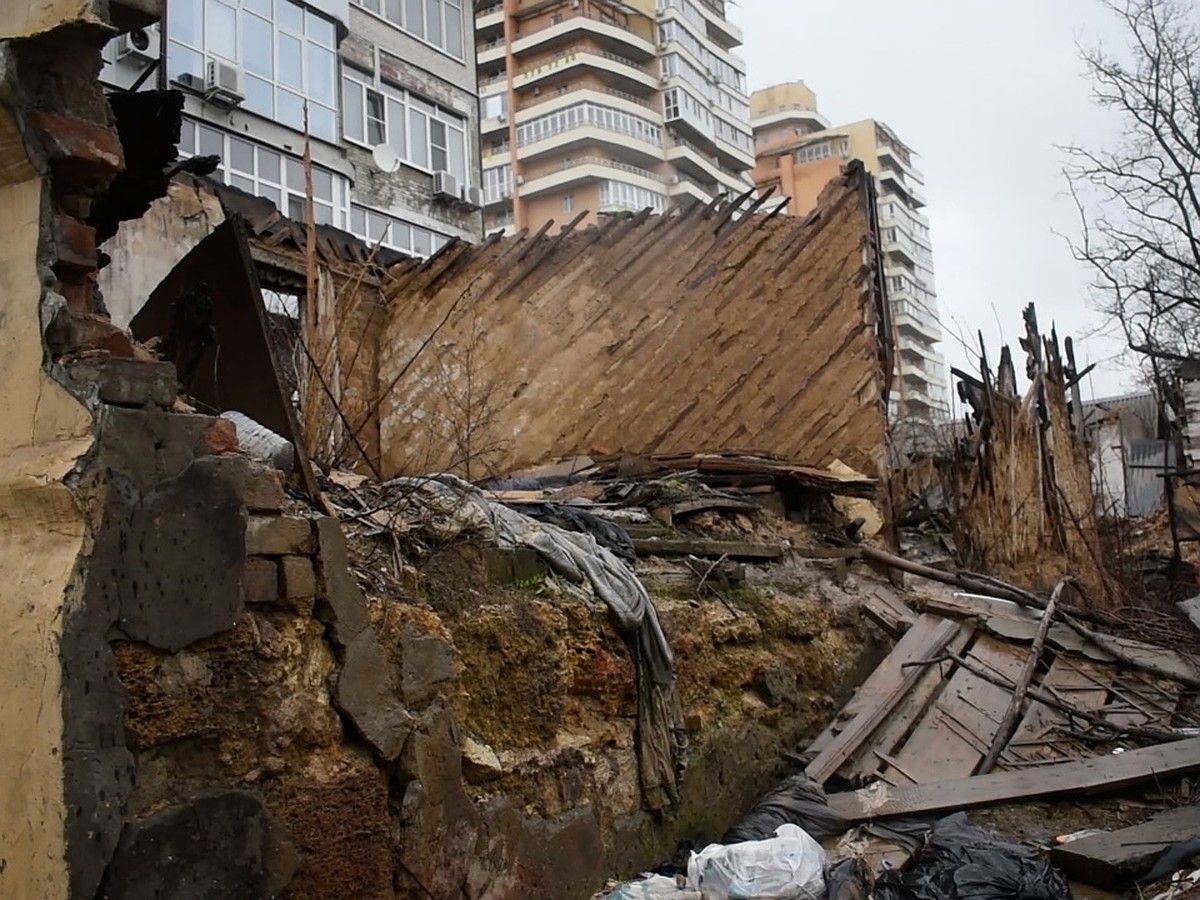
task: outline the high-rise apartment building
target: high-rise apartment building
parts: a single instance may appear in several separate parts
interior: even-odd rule
[[[789,213],[802,216],[813,209],[823,189],[849,159],[860,159],[877,179],[878,211],[885,262],[884,268],[894,322],[898,367],[891,396],[893,416],[938,420],[949,415],[946,363],[938,347],[943,338],[938,311],[928,220],[924,214],[923,177],[913,164],[913,152],[884,124],[872,119],[834,128],[818,113],[815,94],[800,81],[756,91],[751,99],[756,158],[754,181],[761,190],[774,187],[779,196],[789,198]]]
[[[106,47],[103,81],[123,90],[135,85],[181,89],[185,95],[185,120],[180,148],[183,155],[220,155],[223,161],[214,178],[270,200],[287,216],[305,218],[305,181],[302,163],[306,126],[312,142],[314,219],[403,252],[427,257],[452,237],[476,241],[481,235],[478,118],[471,9],[459,0],[168,0],[162,22],[142,34],[120,36]]]
[[[732,51],[742,43],[742,32],[726,18],[724,0],[644,0],[505,0],[476,9],[477,58],[481,99],[485,230],[537,228],[549,220],[568,221],[585,210],[596,214],[649,208],[661,213],[678,199],[743,193],[753,187],[748,176],[754,162],[744,61]]]

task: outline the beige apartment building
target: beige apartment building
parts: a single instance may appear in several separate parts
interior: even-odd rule
[[[822,190],[849,159],[860,159],[876,178],[881,236],[886,259],[885,270],[896,335],[899,366],[892,394],[893,416],[941,420],[949,415],[947,370],[939,345],[943,339],[938,309],[928,220],[924,212],[923,177],[913,164],[913,153],[889,127],[873,118],[834,128],[818,113],[816,95],[802,82],[792,82],[757,91],[750,97],[756,157],[753,179],[760,190],[774,188],[778,196],[789,198],[789,213],[803,216],[813,209]]]
[[[723,0],[505,0],[476,9],[477,62],[480,98],[485,231],[541,228],[550,219],[562,224],[587,211],[586,225],[605,213],[650,209],[661,213],[677,201],[749,191],[754,160],[744,61],[732,51],[742,43],[742,32],[726,18]]]

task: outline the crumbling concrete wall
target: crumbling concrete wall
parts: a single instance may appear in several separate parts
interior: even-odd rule
[[[176,180],[169,185],[167,196],[154,202],[149,211],[138,220],[122,224],[117,234],[104,243],[102,249],[111,259],[110,264],[100,271],[98,285],[113,324],[126,329],[141,306],[173,268],[198,244],[226,219],[216,193],[201,189],[186,181]]]

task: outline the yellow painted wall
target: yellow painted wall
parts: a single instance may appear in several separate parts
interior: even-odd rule
[[[0,282],[0,355],[6,370],[0,392],[0,537],[0,614],[4,651],[0,658],[0,760],[0,884],[0,896],[7,900],[60,900],[67,896],[62,755],[62,680],[58,649],[64,596],[85,540],[85,519],[62,480],[90,446],[91,415],[43,371],[39,316],[41,289],[36,267],[42,183],[29,166],[19,143],[0,142]],[[12,116],[0,105],[0,135],[15,133]],[[25,12],[3,3],[4,15],[27,12],[26,25],[40,7],[37,3]]]

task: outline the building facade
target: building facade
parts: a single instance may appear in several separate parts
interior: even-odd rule
[[[314,220],[402,252],[428,257],[453,237],[474,241],[482,237],[478,115],[470,10],[459,0],[200,0],[167,0],[163,22],[141,35],[124,35],[107,45],[102,80],[114,87],[172,87],[185,93],[185,118],[180,149],[183,156],[219,154],[223,162],[213,178],[272,200],[285,216],[304,220],[306,191],[303,161],[306,131],[312,137]]]
[[[566,223],[586,211],[590,220],[605,213],[650,209],[660,213],[679,200],[743,193],[753,187],[748,176],[754,162],[744,61],[732,51],[742,43],[742,32],[726,18],[724,0],[503,0],[476,10],[477,55],[482,124],[485,231],[536,229],[551,220]]]
[[[949,397],[946,364],[938,345],[944,340],[938,310],[928,218],[924,214],[923,177],[913,164],[913,152],[883,123],[871,119],[833,128],[817,110],[816,95],[800,81],[771,87],[754,93],[751,101],[756,157],[754,180],[760,190],[774,189],[779,196],[788,198],[790,214],[805,215],[814,208],[823,189],[849,159],[860,159],[875,176],[878,189],[878,214],[885,258],[885,272],[895,331],[898,366],[891,395],[892,418],[939,419],[949,416]]]

